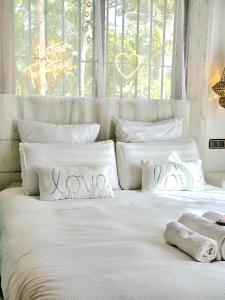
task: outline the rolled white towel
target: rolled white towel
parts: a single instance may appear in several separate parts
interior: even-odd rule
[[[209,211],[205,213],[201,216],[203,217],[210,220],[214,222],[221,220],[223,220],[225,216],[225,214],[224,214],[217,212]]]
[[[225,259],[225,231],[224,227],[218,225],[214,222],[210,220],[195,214],[191,213],[186,213],[177,221],[194,231],[202,235],[212,239],[216,241],[218,245],[217,257],[215,258],[218,260]]]
[[[192,257],[197,261],[202,262],[210,262],[215,259],[217,254],[218,248],[216,241],[212,239],[208,238],[197,233],[178,222],[173,221],[166,225],[166,229],[164,234],[164,238],[167,243],[175,246]]]

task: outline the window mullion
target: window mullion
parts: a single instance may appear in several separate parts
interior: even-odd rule
[[[95,31],[97,26],[96,22],[95,11],[95,1],[93,1],[93,11],[92,28],[92,95],[93,97],[97,97],[96,80],[96,60],[97,62],[95,55],[96,51],[95,50],[97,45],[96,44],[96,36]]]
[[[125,29],[124,31],[125,28],[124,27],[125,11],[124,7],[125,5],[125,0],[122,0],[122,52],[124,52],[124,35],[125,31],[124,33]],[[120,76],[121,80],[120,81],[120,96],[122,99],[123,95],[123,76]],[[121,69],[123,69],[123,59],[121,56]]]
[[[136,42],[136,53],[139,54],[139,29],[140,19],[139,21],[140,17],[140,0],[137,0],[137,27]],[[138,72],[136,73],[135,82],[135,97],[137,97],[137,93],[138,77]],[[136,63],[138,63],[137,61]]]
[[[164,6],[163,23],[163,38],[162,55],[162,61],[161,78],[161,83],[160,98],[163,99],[163,94],[164,88],[163,90],[164,78],[164,64],[165,48],[165,41],[166,25],[166,18],[167,4],[167,0],[164,0]]]
[[[175,0],[175,4],[174,5],[175,9],[174,14],[174,18],[173,35],[173,43],[172,54],[173,52],[172,59],[172,74],[173,74],[171,78],[171,94],[170,96],[174,95],[174,86],[175,82],[174,77],[175,69],[176,53],[177,34],[177,26],[176,28],[177,22],[177,0]]]
[[[44,23],[45,27],[45,63],[46,61],[46,48],[48,45],[48,0],[45,0],[45,25]],[[48,91],[46,87],[45,89],[45,93],[47,96]],[[46,78],[46,73],[45,76]]]
[[[82,20],[82,15],[80,14],[82,14],[81,10],[82,10],[81,4],[81,0],[79,0],[79,30],[78,29],[79,36],[79,40],[78,57],[78,97],[81,97],[81,37],[82,31],[81,33],[82,28],[81,24]]]
[[[60,0],[62,1],[61,4],[61,10],[62,26],[62,41],[65,42],[65,9],[64,0]],[[65,93],[65,74],[64,69],[63,67],[62,76],[62,95],[66,94]],[[64,66],[64,55],[62,52],[62,56],[63,64]]]
[[[45,43],[47,47],[48,44],[48,0],[45,0]]]
[[[116,12],[117,6],[117,0],[115,0],[115,11],[114,28],[114,46],[113,50],[114,58],[116,57],[116,53],[117,49],[116,47],[117,45],[117,10]],[[112,91],[112,96],[115,97],[115,93],[116,77],[116,69],[117,68],[113,67],[113,74]]]
[[[109,68],[110,70],[109,59],[108,53],[109,51],[108,43],[109,33],[109,0],[107,0],[106,9],[106,14],[104,14],[104,16],[106,15],[106,21],[104,23],[106,24],[105,28],[106,27],[105,31],[106,31],[105,46],[105,55],[104,53],[105,63],[104,62],[105,69],[104,67],[105,72],[104,76],[105,80],[105,91],[107,90],[107,86],[108,72]]]
[[[101,42],[102,47],[101,51],[102,55],[103,69],[104,74],[102,74],[104,90],[104,94],[106,90],[106,68],[107,62],[105,58],[106,56],[106,45],[105,41],[106,23],[106,16],[105,12],[106,8],[106,4],[105,0],[101,0],[101,30],[102,44]]]
[[[31,24],[31,0],[28,0],[28,14],[29,30],[29,53],[30,61],[31,63],[32,55],[32,39]]]
[[[28,0],[28,16],[29,32],[29,64],[33,63],[32,62],[32,36],[31,21],[31,0]],[[28,89],[30,95],[31,92],[31,87],[29,85]]]
[[[104,7],[104,5],[102,5],[102,1],[97,0],[99,1],[96,1],[95,12],[95,16],[98,24],[96,28],[95,34],[96,38],[96,49],[95,54],[96,52],[97,68],[96,76],[97,94],[98,98],[102,101],[104,101],[105,97],[105,93],[104,72],[104,64],[103,35],[102,37],[103,32],[103,28],[104,28],[102,24],[103,20],[102,13],[102,7]]]
[[[149,47],[148,62],[148,66],[149,64],[148,69],[148,98],[152,97],[151,96],[151,92],[150,94],[151,88],[150,90],[151,82],[151,61],[152,45],[152,32],[153,16],[153,0],[151,0],[150,9],[150,14],[149,12],[150,17],[149,28]]]

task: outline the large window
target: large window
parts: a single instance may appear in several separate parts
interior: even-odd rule
[[[15,24],[15,54],[16,94],[64,95],[82,97],[97,97],[99,92],[97,79],[105,82],[105,97],[112,98],[120,97],[127,98],[148,98],[155,99],[170,98],[171,92],[171,82],[173,63],[173,43],[175,0],[48,0],[14,0]],[[99,68],[99,56],[102,57],[104,68]],[[100,15],[96,13],[97,3],[100,8]],[[102,71],[106,74],[97,74]]]

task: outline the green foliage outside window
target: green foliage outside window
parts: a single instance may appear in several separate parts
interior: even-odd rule
[[[98,22],[95,18],[95,5],[94,1],[82,0],[78,1],[72,0],[15,0],[15,60],[16,94],[37,94],[60,95],[84,97],[97,97],[96,80],[97,64],[95,55],[98,48],[96,44],[95,33]],[[133,98],[168,99],[171,95],[171,80],[173,60],[173,40],[175,0],[109,0],[105,2],[103,23],[102,27],[104,44],[103,54],[106,74],[106,96],[110,98],[116,97]],[[46,75],[47,87],[42,86],[41,80],[36,86],[32,85],[30,73],[24,70],[30,65],[41,58],[34,55],[34,48],[44,39],[46,48],[52,42],[65,42],[66,50],[62,58],[63,62],[70,60],[70,68],[66,68],[55,78],[50,74]],[[137,71],[130,77],[126,79],[118,70],[127,75],[131,74],[137,67]],[[125,53],[121,58],[116,66],[116,57],[121,53]],[[88,7],[89,2],[93,2],[92,8]],[[84,19],[89,13],[86,24]],[[138,58],[131,54],[137,54]]]

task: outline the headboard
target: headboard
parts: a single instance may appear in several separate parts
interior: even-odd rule
[[[101,131],[99,136],[99,140],[114,138],[114,129],[111,120],[112,116],[116,116],[124,119],[144,121],[154,121],[169,118],[175,116],[184,118],[184,134],[188,136],[188,118],[189,106],[187,101],[175,100],[118,100],[113,99],[102,102],[97,99],[93,100],[87,99],[83,100],[75,98],[66,97],[38,96],[28,96],[6,95],[1,94],[0,99],[0,190],[4,188],[12,182],[21,180],[20,173],[20,169],[19,152],[18,148],[19,144],[19,136],[16,125],[16,119],[26,119],[58,124],[61,123],[67,124],[86,123],[96,122],[101,124]]]

